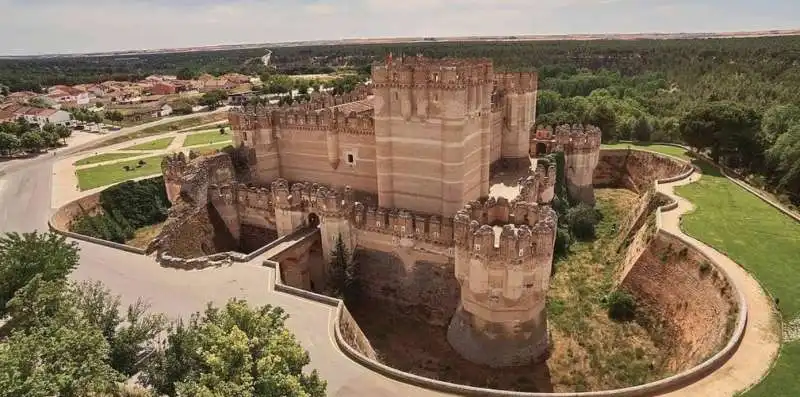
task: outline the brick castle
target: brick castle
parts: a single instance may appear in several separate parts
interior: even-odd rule
[[[551,206],[557,177],[555,166],[534,159],[554,151],[564,151],[567,188],[572,198],[593,204],[592,177],[599,158],[600,132],[595,127],[565,126],[534,132],[537,85],[536,73],[495,73],[491,60],[431,59],[418,56],[391,59],[373,66],[371,83],[343,96],[314,93],[309,101],[288,106],[246,107],[229,112],[236,151],[193,159],[178,155],[165,159],[163,166],[168,196],[176,205],[171,222],[159,238],[160,249],[175,255],[213,252],[212,245],[224,240],[238,247],[259,245],[276,236],[285,236],[310,227],[319,227],[322,254],[327,257],[340,235],[352,254],[363,250],[384,254],[401,263],[401,276],[390,275],[371,263],[362,263],[366,294],[426,308],[426,321],[449,324],[447,338],[453,348],[470,361],[497,367],[527,364],[545,358],[548,344],[545,301],[550,279],[558,218]],[[295,261],[286,266],[285,283],[310,290],[322,290],[328,271],[326,263]],[[428,280],[398,281],[402,276],[432,269],[437,276],[457,283],[452,287],[430,286]],[[516,173],[521,176],[510,183],[499,178]],[[206,223],[216,224],[221,231],[209,232]]]

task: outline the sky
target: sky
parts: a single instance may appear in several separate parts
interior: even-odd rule
[[[0,0],[0,55],[24,55],[186,47],[193,46],[376,37],[610,33],[670,32],[709,32],[800,28],[800,0],[294,0]]]

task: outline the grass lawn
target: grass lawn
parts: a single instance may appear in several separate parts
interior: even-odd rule
[[[784,344],[781,349],[780,356],[775,366],[766,378],[752,389],[743,395],[747,397],[781,397],[800,396],[800,382],[798,382],[797,374],[800,367],[800,340]]]
[[[217,150],[231,145],[231,142],[221,142],[215,144],[197,147],[192,148],[191,151],[195,152],[201,155],[205,155],[212,154]]]
[[[193,127],[197,127],[214,122],[227,120],[227,113],[223,112],[208,114],[201,116],[168,122],[123,135],[117,136],[107,141],[94,145],[91,149],[112,145],[140,138],[162,134],[169,132],[176,131]]]
[[[660,144],[638,143],[617,143],[613,144],[603,144],[601,148],[610,149],[626,149],[630,148],[647,150],[670,155],[686,160],[692,160],[685,150],[679,147]]]
[[[156,175],[161,173],[161,161],[164,155],[160,155],[137,160],[132,160],[82,169],[77,171],[78,182],[80,190],[83,191],[132,179],[152,175]],[[145,161],[144,165],[138,167],[138,161]],[[133,170],[125,171],[126,164]]]
[[[232,134],[226,129],[226,134],[220,134],[219,129],[213,129],[205,132],[197,133],[186,136],[183,146],[185,147],[201,145],[206,144],[212,144],[220,142],[230,142],[232,139]]]
[[[164,138],[158,139],[140,144],[128,147],[121,149],[122,150],[139,150],[143,151],[154,150],[162,150],[167,148],[172,142],[175,138],[173,137]]]
[[[135,153],[124,153],[113,152],[107,153],[100,154],[82,159],[74,163],[74,165],[78,166],[98,163],[107,161],[116,160],[132,157],[139,155]]]
[[[677,188],[675,192],[694,203],[697,207],[695,211],[682,217],[682,228],[688,234],[714,247],[751,272],[772,295],[779,299],[779,307],[786,323],[800,314],[800,249],[800,224],[727,179],[715,168],[705,162],[699,162],[704,174],[698,182]],[[800,341],[794,341],[783,345],[781,355],[774,369],[762,383],[745,395],[750,396],[800,396],[800,384],[795,376],[800,370]]]

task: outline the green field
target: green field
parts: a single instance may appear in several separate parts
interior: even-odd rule
[[[140,154],[134,153],[127,153],[112,152],[108,153],[104,153],[82,159],[72,165],[79,166],[99,163],[102,162],[122,159],[130,157],[138,156]]]
[[[205,155],[210,154],[217,150],[231,145],[231,142],[221,142],[215,144],[197,147],[191,149],[191,150],[200,154]]]
[[[166,155],[160,155],[137,160],[132,160],[120,162],[114,164],[102,165],[83,169],[76,171],[80,190],[82,191],[113,184],[140,177],[152,175],[156,175],[161,173],[161,160]],[[123,167],[128,166],[132,169],[128,172]],[[146,163],[141,166],[138,165],[139,161],[143,161]]]
[[[162,138],[140,144],[128,147],[127,147],[120,150],[139,150],[143,151],[160,150],[166,149],[172,142],[176,138],[172,137],[168,137],[166,138]]]
[[[641,143],[616,143],[614,144],[603,144],[601,148],[608,149],[629,149],[627,148],[639,149],[657,152],[670,155],[687,160],[691,160],[691,157],[687,155],[686,150],[682,148],[669,145]]]
[[[754,275],[759,281],[779,302],[779,307],[785,322],[797,318],[800,313],[800,288],[800,224],[724,177],[716,168],[705,162],[699,162],[704,174],[698,182],[676,188],[676,193],[694,203],[697,209],[682,218],[682,227],[686,233],[708,244],[727,255]],[[763,397],[800,396],[800,383],[795,378],[800,369],[800,340],[783,345],[781,355],[774,369],[765,380],[745,395]]]
[[[232,139],[232,134],[226,129],[226,134],[220,134],[219,129],[206,130],[207,131],[186,136],[183,146],[184,147],[194,146],[208,144],[214,144],[220,142],[230,142]]]

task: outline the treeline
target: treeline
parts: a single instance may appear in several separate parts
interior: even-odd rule
[[[72,232],[123,244],[134,237],[136,230],[142,227],[157,224],[166,220],[170,203],[167,197],[164,185],[163,176],[139,181],[128,181],[111,187],[103,191],[100,195],[100,203],[103,213],[95,215],[84,214],[76,219],[69,227]]]

